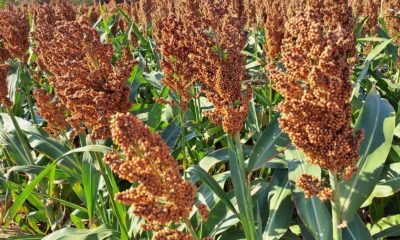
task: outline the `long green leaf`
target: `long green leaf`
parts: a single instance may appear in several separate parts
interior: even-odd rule
[[[332,240],[332,230],[331,215],[325,206],[316,196],[306,199],[302,190],[294,184],[293,192],[295,205],[298,213],[303,222],[315,239],[320,240]],[[316,176],[320,179],[321,173],[321,168],[317,166],[307,163],[303,153],[293,147],[292,146],[289,150],[285,151],[285,156],[288,161],[289,175],[289,180],[293,183],[302,175],[307,173]]]
[[[94,164],[94,160],[88,152],[85,152],[83,156],[82,173],[82,182],[84,190],[87,208],[90,222],[93,223],[93,216],[95,208],[95,204],[97,200],[97,196],[100,179],[100,175],[99,171],[95,168]]]
[[[365,137],[361,143],[360,152],[361,157],[357,164],[358,170],[349,181],[340,183],[340,201],[343,222],[346,223],[351,221],[360,207],[372,192],[380,177],[384,162],[389,153],[391,146],[395,124],[394,110],[387,100],[381,99],[378,92],[372,89],[366,100],[356,124],[356,129],[363,129]]]

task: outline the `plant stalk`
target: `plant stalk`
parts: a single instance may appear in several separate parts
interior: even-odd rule
[[[342,240],[342,230],[340,227],[341,219],[340,210],[341,212],[340,203],[340,196],[338,180],[337,175],[335,172],[330,170],[329,172],[330,184],[333,192],[332,201],[331,199],[332,213],[332,224],[333,236],[333,240]]]
[[[192,236],[194,240],[200,240],[195,231],[192,225],[188,219],[184,219],[183,221],[187,229],[190,233]]]
[[[240,213],[240,219],[243,225],[244,230],[245,234],[247,240],[256,240],[256,234],[251,193],[250,184],[246,176],[246,170],[244,162],[244,157],[242,145],[239,133],[228,134],[228,136],[229,160],[230,167],[233,180],[232,181]]]
[[[183,169],[186,170],[187,168],[188,162],[186,154],[186,148],[185,137],[186,133],[185,132],[185,113],[184,111],[180,111],[180,116],[181,134],[181,143],[183,155]],[[185,179],[186,177],[186,171],[185,173]]]

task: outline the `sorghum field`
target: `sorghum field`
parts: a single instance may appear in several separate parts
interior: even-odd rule
[[[89,240],[101,239],[142,240],[301,240],[347,240],[400,239],[400,0],[143,0],[100,3],[61,0],[25,2],[0,0],[0,239]]]

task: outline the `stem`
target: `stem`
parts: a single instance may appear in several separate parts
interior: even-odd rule
[[[239,209],[240,213],[240,219],[242,223],[245,234],[247,240],[256,240],[256,234],[251,193],[250,184],[246,176],[246,171],[244,162],[244,158],[242,144],[240,140],[240,133],[228,134],[229,161],[230,167],[231,168],[232,182],[234,188],[234,192],[236,196]]]
[[[180,111],[180,116],[181,134],[181,143],[183,155],[183,169],[186,170],[188,164],[186,154],[185,134],[185,112],[181,111]],[[186,171],[184,171],[185,173],[185,179],[186,177]]]
[[[236,151],[237,152],[238,162],[241,169],[245,169],[244,160],[244,156],[243,151],[242,144],[240,140],[240,135],[237,133],[233,135]]]
[[[197,235],[192,225],[189,220],[185,219],[183,221],[186,227],[192,236],[194,240],[200,240]]]
[[[340,213],[341,209],[340,210],[339,186],[337,176],[335,172],[331,171],[329,171],[330,184],[333,191],[333,194],[331,202],[332,208],[332,218],[333,236],[333,240],[342,240],[342,230],[340,227],[341,217]]]

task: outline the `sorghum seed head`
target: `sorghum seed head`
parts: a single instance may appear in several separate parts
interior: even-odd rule
[[[47,122],[47,127],[44,129],[51,134],[56,137],[61,133],[67,130],[68,126],[68,122],[65,119],[63,108],[58,100],[58,99],[51,100],[51,96],[47,94],[44,90],[40,89],[36,89],[33,93],[36,100],[36,105],[39,111],[39,113]]]
[[[113,48],[111,44],[103,44],[96,31],[92,28],[89,20],[84,17],[77,17],[59,7],[45,6],[37,6],[34,12],[36,27],[32,35],[36,46],[34,50],[38,56],[39,66],[53,74],[48,79],[54,88],[57,97],[70,116],[67,121],[74,130],[73,134],[84,133],[85,128],[91,128],[91,139],[103,139],[111,136],[109,125],[109,120],[114,113],[128,111],[130,106],[129,99],[130,88],[125,84],[135,63],[130,52],[126,51],[122,58],[114,65],[112,64]]]
[[[159,134],[153,133],[139,120],[134,116],[128,113],[118,113],[113,118],[111,122],[111,128],[112,136],[116,144],[118,144],[124,155],[124,159],[121,159],[116,152],[111,152],[106,155],[104,160],[118,176],[131,182],[139,182],[138,186],[120,193],[115,196],[116,200],[131,206],[134,214],[143,218],[147,221],[145,228],[149,230],[159,230],[172,221],[177,223],[182,219],[187,219],[190,214],[196,194],[196,188],[188,182],[183,180],[180,174],[178,164],[171,155],[168,147]]]
[[[296,181],[296,185],[302,189],[306,198],[309,198],[313,196],[317,196],[321,201],[326,201],[331,199],[333,193],[331,188],[324,186],[326,185],[326,181],[324,179],[320,180],[315,176],[308,174],[302,174]]]
[[[351,63],[355,53],[354,37],[352,32],[351,13],[345,1],[319,1],[311,2],[304,12],[299,12],[287,21],[282,49],[282,61],[285,71],[279,70],[269,67],[271,77],[275,88],[285,98],[278,108],[282,114],[280,125],[283,131],[288,133],[293,143],[306,154],[309,162],[337,172],[345,179],[349,178],[356,168],[359,144],[362,136],[361,131],[354,134],[350,126],[352,109],[349,101],[352,90],[349,78],[351,71]]]

